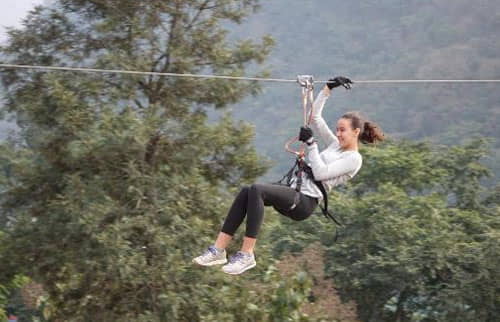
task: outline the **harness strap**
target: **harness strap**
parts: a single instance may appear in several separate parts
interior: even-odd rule
[[[336,219],[334,215],[332,215],[328,209],[328,199],[326,190],[321,181],[317,180],[315,180],[314,175],[312,171],[312,168],[309,166],[302,160],[299,165],[299,166],[313,182],[319,189],[322,193],[324,206],[319,205],[320,208],[323,214],[327,219],[331,219],[337,225],[342,227],[343,225],[340,221]]]
[[[291,182],[294,174],[295,168],[299,165],[297,164],[299,163],[295,162],[293,167],[278,181],[274,183],[273,184],[289,186],[291,185]]]
[[[294,198],[294,203],[290,209],[291,210],[295,208],[298,204],[300,201],[300,194],[302,183],[302,174],[304,170],[303,166],[304,162],[303,157],[300,157],[296,159],[296,164],[298,169],[295,173],[297,180],[295,197]]]
[[[292,205],[288,210],[293,210],[300,202],[300,192],[303,180],[302,181],[302,177],[303,167],[301,166],[302,158],[298,157],[295,162],[292,168],[278,181],[274,183],[278,185],[291,186],[294,173],[297,179],[296,182],[294,201]]]

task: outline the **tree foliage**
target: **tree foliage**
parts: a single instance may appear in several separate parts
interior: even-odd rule
[[[480,162],[489,150],[482,139],[451,148],[407,141],[398,141],[362,150],[365,166],[351,184],[330,197],[332,208],[345,219],[339,242],[335,242],[332,224],[315,218],[300,223],[288,221],[274,222],[269,212],[259,242],[258,267],[241,277],[232,278],[215,270],[194,268],[189,261],[213,240],[236,187],[260,177],[268,167],[252,146],[253,127],[233,120],[227,112],[213,122],[211,110],[221,109],[259,91],[257,84],[226,81],[108,74],[54,73],[13,70],[1,73],[5,94],[4,111],[14,115],[21,129],[19,137],[1,145],[0,282],[2,295],[20,286],[10,283],[26,276],[41,284],[48,297],[43,311],[48,319],[76,321],[96,320],[195,321],[233,320],[254,321],[448,321],[467,320],[494,321],[499,314],[500,252],[499,189],[486,190],[481,182],[490,172]],[[68,65],[167,72],[241,75],[265,61],[273,42],[268,36],[259,41],[231,40],[227,29],[241,23],[258,5],[256,0],[125,1],[105,0],[93,1],[59,0],[35,10],[25,21],[25,30],[11,30],[9,42],[1,49],[4,59],[10,63]],[[344,2],[337,7],[336,18],[343,22],[342,14],[360,5],[362,17],[373,17],[384,13],[370,2],[357,4]],[[357,27],[346,24],[335,32],[349,31],[358,36],[345,53],[356,58],[364,41],[374,45]],[[409,119],[409,113],[392,113],[397,132],[417,122],[434,130],[439,123],[427,123],[428,118]],[[273,117],[284,113],[270,104],[265,115],[275,125]],[[437,1],[428,1],[422,8],[431,16]],[[410,11],[403,19],[409,29],[416,24]],[[374,51],[372,63],[387,59],[381,51]],[[309,33],[292,40],[300,47]],[[401,88],[399,95],[407,99],[413,96]],[[450,29],[435,29],[442,35],[450,35]],[[384,23],[378,22],[377,32],[383,33]],[[375,101],[385,94],[382,90],[372,97]],[[419,54],[410,56],[418,66]],[[316,8],[317,3],[307,3],[306,8]],[[278,259],[290,251],[296,255]],[[426,41],[414,38],[413,45]]]
[[[145,315],[159,319],[198,320],[217,300],[212,296],[208,274],[193,269],[189,259],[206,246],[219,225],[226,198],[225,189],[252,180],[266,169],[251,145],[252,130],[248,125],[233,122],[228,115],[212,125],[207,122],[206,109],[211,106],[222,107],[258,90],[257,86],[217,80],[211,81],[104,75],[12,71],[1,75],[6,91],[5,110],[16,115],[21,131],[20,139],[4,145],[3,166],[10,171],[2,199],[3,213],[12,214],[6,229],[2,254],[11,260],[2,262],[2,280],[7,280],[20,271],[42,283],[49,295],[53,319],[87,320],[91,317],[101,320],[133,319]],[[27,18],[24,30],[12,31],[9,43],[1,50],[10,62],[89,65],[110,68],[144,69],[161,72],[192,72],[207,71],[240,75],[248,64],[261,62],[267,54],[272,41],[266,37],[261,44],[247,41],[230,44],[220,25],[222,21],[238,22],[256,7],[256,1],[156,1],[146,3],[105,1],[58,1],[47,7],[40,7]]]
[[[485,150],[484,142],[476,141],[464,146],[431,148],[429,144],[405,142],[393,142],[382,147],[363,149],[365,164],[359,175],[348,188],[330,198],[333,210],[344,219],[346,227],[341,230],[341,238],[335,243],[332,224],[315,219],[299,225],[283,222],[283,228],[274,232],[276,254],[286,250],[298,251],[311,242],[320,241],[327,249],[327,270],[344,297],[356,301],[359,315],[363,321],[495,321],[498,315],[499,299],[498,283],[500,276],[498,256],[491,256],[499,250],[500,208],[487,202],[489,194],[480,190],[479,179],[489,172],[478,162]]]

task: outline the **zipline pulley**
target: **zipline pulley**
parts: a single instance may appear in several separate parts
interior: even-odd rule
[[[297,83],[301,86],[302,92],[303,118],[304,116],[303,126],[309,126],[312,117],[313,111],[314,89],[314,79],[312,75],[297,75]],[[285,145],[285,150],[291,153],[296,155],[300,159],[304,157],[304,144],[302,143],[299,148],[299,150],[293,150],[290,146],[298,141],[298,136],[287,141]]]

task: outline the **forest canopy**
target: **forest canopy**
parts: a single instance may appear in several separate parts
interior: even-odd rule
[[[500,314],[500,189],[496,186],[499,90],[492,85],[466,85],[378,87],[356,86],[351,91],[335,90],[324,112],[328,121],[355,107],[383,126],[390,139],[381,145],[362,147],[363,168],[349,184],[334,191],[329,198],[331,210],[345,222],[336,240],[336,226],[318,215],[298,224],[268,209],[257,249],[258,266],[239,278],[193,266],[190,260],[212,242],[236,192],[243,185],[277,176],[294,161],[281,148],[285,139],[297,133],[301,116],[298,86],[164,77],[2,69],[0,73],[3,90],[2,113],[14,118],[19,131],[0,144],[0,319],[11,309],[25,320],[84,321],[231,321],[495,321]],[[8,41],[0,48],[1,62],[40,65],[62,65],[165,72],[290,77],[290,73],[313,73],[319,80],[341,74],[356,78],[499,78],[498,20],[491,13],[500,9],[496,1],[480,1],[476,4],[464,1],[319,1],[306,2],[241,0],[142,1],[124,0],[55,0],[31,12],[21,29],[11,30]]]

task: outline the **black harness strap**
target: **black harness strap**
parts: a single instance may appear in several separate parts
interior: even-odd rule
[[[294,174],[297,176],[296,187],[295,186],[296,193],[294,197],[294,202],[292,205],[288,210],[292,210],[299,204],[300,200],[300,192],[302,184],[302,173],[303,169],[301,166],[301,158],[297,158],[296,161],[291,169],[278,181],[273,184],[284,185],[290,187],[292,183],[292,181]]]
[[[315,180],[312,170],[313,169],[304,162],[301,163],[303,163],[302,168],[303,166],[303,170],[306,174],[314,183],[319,189],[321,192],[323,196],[324,207],[323,208],[320,204],[319,206],[325,218],[332,220],[337,226],[335,230],[335,234],[334,241],[336,242],[338,238],[338,229],[337,227],[343,227],[343,224],[333,216],[328,209],[328,198],[326,190],[323,185],[321,181],[317,180]]]
[[[304,161],[301,161],[302,165],[300,166],[306,174],[313,182],[319,189],[321,191],[323,198],[324,206],[319,205],[320,208],[323,214],[327,219],[331,219],[337,225],[342,227],[344,225],[332,215],[328,209],[328,199],[326,190],[321,181],[317,180],[315,180],[313,172],[311,167],[307,165]]]
[[[274,184],[279,185],[290,186],[291,184],[295,169],[298,167],[298,162],[296,161],[291,169],[278,181],[273,183]]]

